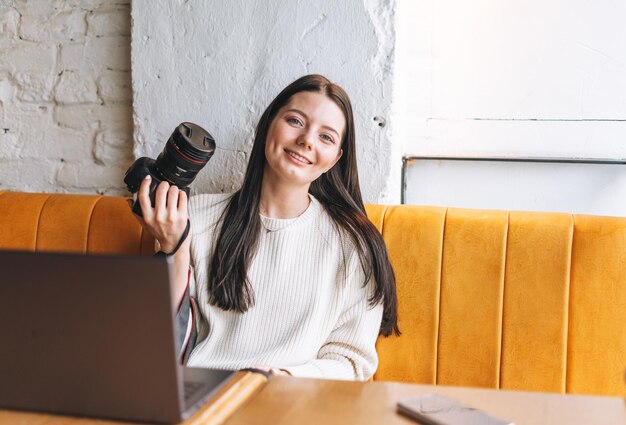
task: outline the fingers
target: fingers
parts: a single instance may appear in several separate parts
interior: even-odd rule
[[[258,366],[253,366],[254,369],[258,369],[269,373],[272,375],[279,376],[291,376],[291,374],[288,370],[264,365],[256,365]]]
[[[186,223],[188,213],[187,208],[187,196],[185,192],[181,190],[175,185],[171,185],[167,182],[163,181],[157,187],[155,191],[155,199],[153,211],[153,215],[155,220],[162,223],[169,222],[183,221]],[[148,195],[147,202],[149,202],[149,196]]]
[[[165,221],[168,213],[167,209],[168,193],[170,189],[170,186],[168,182],[162,181],[157,187],[155,191],[155,203],[154,207],[156,220],[163,222]]]
[[[280,368],[270,368],[270,373],[275,376],[291,376],[291,374],[288,370]]]
[[[137,193],[137,198],[141,207],[142,214],[145,221],[152,221],[154,213],[149,196],[151,179],[149,175],[147,175],[142,182],[139,189]]]
[[[142,224],[159,242],[163,250],[168,252],[176,246],[184,232],[188,220],[187,199],[187,194],[176,186],[164,181],[159,183],[154,192],[154,206],[151,205],[150,196],[150,190],[151,178],[146,178],[141,184],[137,196],[139,202],[142,210],[143,220]]]
[[[187,195],[185,191],[181,190],[178,194],[178,211],[181,216],[185,218],[185,222],[188,217],[188,202]]]
[[[178,215],[178,208],[179,194],[181,191],[175,186],[171,186],[167,193],[167,209],[169,217],[174,217]]]
[[[256,369],[264,371],[270,373],[271,369],[271,367],[270,366],[262,365],[255,365],[254,364],[253,369]]]

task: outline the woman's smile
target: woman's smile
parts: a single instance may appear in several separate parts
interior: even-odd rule
[[[312,162],[306,158],[291,150],[287,149],[285,149],[285,151],[289,157],[293,158],[297,163],[309,165],[313,163]]]

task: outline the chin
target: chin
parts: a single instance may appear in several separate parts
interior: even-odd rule
[[[308,176],[302,176],[301,174],[297,173],[287,173],[284,177],[285,181],[291,184],[296,185],[306,185],[311,183],[311,182],[316,179],[312,179]]]

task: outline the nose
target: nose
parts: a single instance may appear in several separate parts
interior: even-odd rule
[[[303,131],[299,136],[297,140],[297,143],[304,148],[308,150],[312,148],[313,146],[314,140],[313,138],[314,136],[311,131]]]

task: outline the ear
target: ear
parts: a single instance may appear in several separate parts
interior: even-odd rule
[[[336,158],[333,163],[325,172],[326,172],[333,168],[334,166],[340,159],[342,157],[343,151],[341,148]]]

